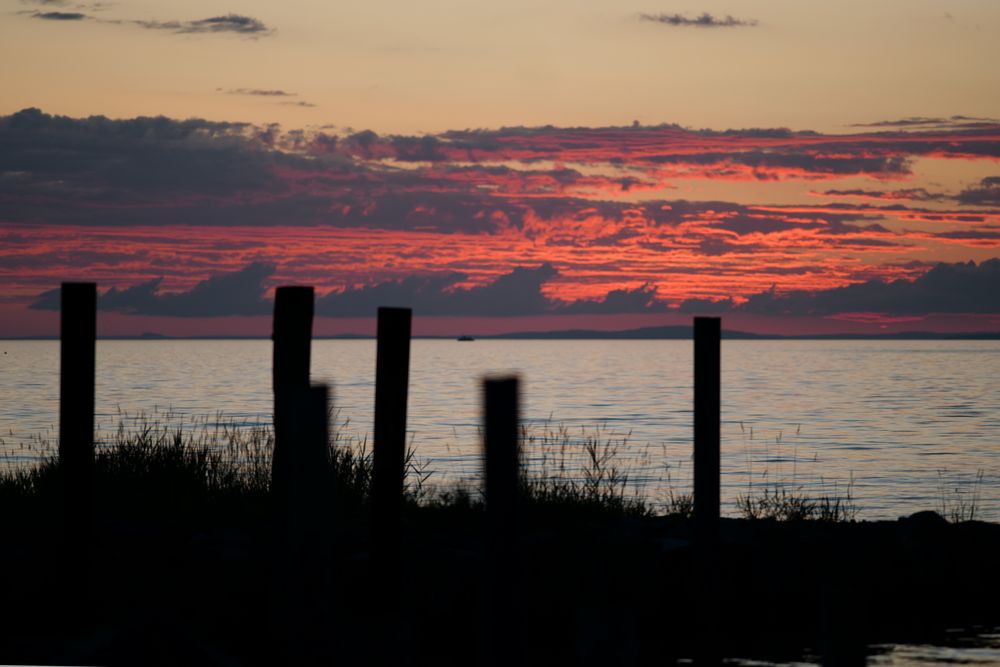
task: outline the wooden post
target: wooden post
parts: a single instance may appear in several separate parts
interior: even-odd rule
[[[56,602],[58,622],[77,632],[87,623],[89,607],[93,497],[96,323],[96,305],[97,295],[95,283],[63,283],[61,287],[59,461],[60,511],[64,555],[60,558],[61,566],[56,575],[61,591],[61,599]]]
[[[518,378],[487,379],[484,383],[485,427],[485,466],[487,511],[494,526],[505,531],[512,529],[517,502],[519,469],[520,465],[518,439],[519,418],[518,393]]]
[[[410,309],[379,307],[377,313],[377,344],[375,400],[373,443],[373,477],[371,507],[371,580],[373,592],[371,598],[376,664],[395,665],[405,661],[403,617],[401,613],[401,591],[403,583],[401,544],[404,472],[406,449],[406,430],[410,343],[412,314]]]
[[[61,289],[59,456],[63,509],[63,516],[67,530],[74,533],[85,530],[91,509],[92,475],[94,455],[95,361],[96,335],[96,283],[63,283]]]
[[[322,532],[329,522],[331,496],[332,472],[329,457],[329,390],[326,384],[312,386],[298,394],[293,404],[288,432],[294,445],[287,450],[291,480],[289,497],[291,508],[290,520],[294,539],[298,542],[311,540],[310,535]]]
[[[720,377],[721,319],[712,317],[696,317],[694,321],[694,504],[695,526],[697,539],[704,544],[714,543],[718,537],[720,513]]]
[[[290,430],[294,406],[309,389],[311,337],[314,303],[314,291],[312,287],[296,286],[283,286],[276,289],[273,325],[273,359],[274,425],[275,441],[272,464],[272,485],[277,491],[286,481],[289,474],[286,470],[290,456],[289,449],[295,446]]]
[[[715,665],[720,663],[718,644],[719,600],[720,466],[720,446],[721,322],[719,318],[699,317],[694,320],[694,507],[696,569],[695,574],[699,582],[700,592],[695,605],[696,630],[695,665]]]
[[[519,444],[519,413],[518,378],[511,377],[485,380],[484,385],[485,440],[485,477],[487,521],[489,533],[487,544],[490,551],[486,576],[486,601],[489,606],[486,612],[484,663],[500,665],[517,664],[519,655],[518,645],[520,640],[515,590],[518,578],[516,539],[520,465]]]
[[[405,462],[409,358],[411,330],[411,310],[404,308],[378,308],[374,428],[373,497],[372,502],[374,547],[379,556],[389,559],[384,564],[391,567],[394,553],[398,550]]]
[[[274,634],[274,661],[280,664],[301,664],[327,652],[333,639],[330,632],[336,601],[332,599],[331,571],[332,561],[333,496],[332,487],[334,481],[328,455],[329,431],[328,386],[319,385],[293,392],[285,406],[285,422],[286,450],[279,484],[273,491],[275,518],[271,622]]]

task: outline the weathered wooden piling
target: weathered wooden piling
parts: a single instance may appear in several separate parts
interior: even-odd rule
[[[405,457],[410,344],[412,315],[410,308],[378,308],[375,402],[374,416],[372,534],[376,553],[385,566],[393,566],[399,545],[400,515],[402,507]]]
[[[696,537],[702,543],[714,543],[718,536],[720,511],[720,445],[721,319],[713,317],[696,317],[694,321],[694,508]]]
[[[695,663],[699,665],[715,665],[721,662],[718,654],[719,600],[719,565],[720,499],[721,319],[712,317],[699,317],[694,319],[694,512],[696,565],[694,574],[699,582],[700,593],[695,603],[696,633]]]
[[[519,423],[519,380],[515,377],[484,380],[486,506],[492,525],[504,531],[512,530],[514,524],[518,495],[518,480],[520,463],[518,435]]]
[[[518,616],[516,605],[516,588],[518,580],[517,527],[519,496],[520,455],[519,450],[519,380],[515,377],[484,380],[485,458],[484,464],[489,557],[485,574],[486,604],[483,661],[488,664],[504,665],[517,663],[520,642]]]
[[[295,446],[294,439],[290,435],[295,405],[309,389],[312,326],[314,306],[314,291],[312,287],[300,286],[283,286],[276,289],[273,322],[273,361],[272,378],[274,397],[274,424],[275,442],[272,463],[272,485],[276,490],[286,483],[289,449]]]
[[[371,610],[376,664],[395,665],[404,660],[403,638],[406,634],[401,611],[401,591],[403,583],[401,536],[406,450],[406,434],[410,343],[412,314],[410,309],[380,307],[377,312],[377,344],[373,441],[373,464],[371,530],[371,564],[370,577],[372,585]]]
[[[62,533],[62,553],[59,570],[55,574],[60,590],[60,598],[57,602],[57,622],[68,628],[80,628],[86,625],[89,602],[93,501],[96,319],[96,283],[67,283],[61,285],[59,442],[60,517]]]
[[[61,285],[59,462],[64,516],[67,531],[75,532],[84,530],[91,510],[92,476],[94,453],[95,365],[96,343],[96,308],[97,292],[95,283],[67,283]]]

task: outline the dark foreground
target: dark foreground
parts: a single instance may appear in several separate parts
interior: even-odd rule
[[[33,664],[470,664],[501,656],[520,664],[664,664],[695,655],[781,659],[813,656],[830,664],[851,664],[863,658],[866,644],[890,642],[932,642],[950,628],[1000,625],[1000,525],[975,522],[953,524],[930,512],[894,522],[723,520],[715,581],[711,555],[693,549],[691,522],[682,516],[660,517],[587,503],[525,501],[510,558],[499,562],[492,555],[505,550],[487,539],[482,508],[462,493],[405,509],[400,557],[372,557],[364,499],[335,498],[320,527],[309,526],[288,544],[288,526],[276,520],[272,498],[265,491],[211,494],[146,479],[129,488],[131,503],[119,503],[99,489],[94,500],[91,532],[60,530],[59,507],[43,484],[32,494],[3,489],[4,529],[0,535],[0,563],[4,581],[0,614],[0,662]]]

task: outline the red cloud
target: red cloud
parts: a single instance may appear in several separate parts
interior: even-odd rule
[[[830,202],[811,205],[807,196],[787,201],[787,181],[865,178],[880,181],[907,177],[917,157],[996,161],[1000,156],[1000,124],[980,122],[902,131],[829,135],[781,130],[694,131],[674,126],[623,128],[529,128],[452,132],[426,137],[381,137],[369,131],[341,137],[203,121],[72,119],[25,111],[0,119],[0,147],[7,166],[0,179],[0,277],[4,298],[25,300],[67,278],[85,278],[123,289],[161,278],[157,293],[183,293],[214,274],[267,264],[276,266],[262,283],[309,282],[325,293],[354,293],[372,286],[446,274],[462,275],[454,290],[480,289],[519,267],[552,266],[554,273],[536,286],[546,299],[593,311],[630,304],[663,309],[694,299],[742,303],[776,285],[787,291],[823,291],[865,280],[913,279],[928,271],[928,253],[941,249],[982,259],[1000,246],[994,177],[953,196],[916,188],[828,188]],[[724,194],[737,180],[757,182],[753,202],[778,191],[774,204],[675,197],[681,179],[715,180]]]

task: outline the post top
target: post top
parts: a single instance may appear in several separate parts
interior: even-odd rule
[[[276,287],[276,299],[279,294],[290,298],[312,296],[314,292],[314,287],[310,286],[294,285],[285,285]]]
[[[390,316],[400,316],[412,314],[412,309],[407,307],[400,307],[378,306],[377,311],[380,316],[384,314]]]

